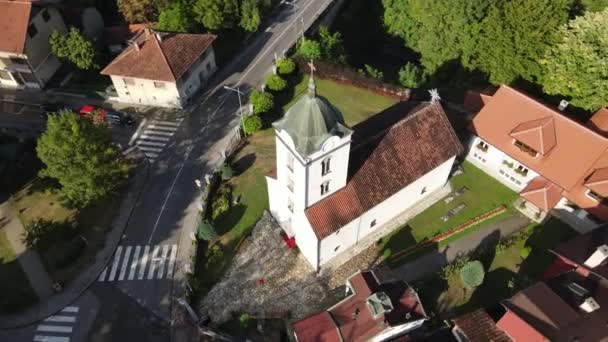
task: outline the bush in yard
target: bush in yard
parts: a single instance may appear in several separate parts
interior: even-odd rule
[[[233,177],[234,172],[231,166],[227,163],[225,163],[222,167],[221,172],[221,176],[222,180],[228,180]]]
[[[295,64],[294,61],[288,58],[281,58],[276,61],[277,70],[279,74],[284,75],[288,75],[294,72],[295,68]]]
[[[467,256],[461,256],[457,258],[453,261],[453,262],[443,267],[441,271],[440,272],[440,276],[442,279],[447,280],[451,278],[459,272],[465,264],[469,262],[469,257]]]
[[[218,236],[218,235],[213,226],[208,220],[202,220],[199,224],[197,228],[197,237],[202,240],[209,241],[215,240]]]
[[[520,255],[522,259],[527,259],[532,250],[530,246],[525,246],[527,247],[522,248],[520,252]]]
[[[376,79],[382,80],[384,76],[383,72],[380,70],[370,65],[366,64],[364,65],[365,69],[365,73],[369,76]]]
[[[273,95],[267,92],[262,91],[257,89],[252,91],[249,99],[254,109],[254,114],[259,114],[264,113],[269,111],[273,108],[274,102]]]
[[[303,58],[307,60],[318,60],[321,56],[321,47],[318,41],[310,39],[305,38],[300,41],[296,51],[296,55]]]
[[[72,26],[68,32],[63,34],[56,31],[52,32],[49,38],[51,49],[54,55],[59,58],[71,62],[78,68],[84,70],[95,70],[99,69],[99,65],[96,63],[97,57],[97,52],[93,42],[77,29]]]
[[[410,62],[408,62],[400,69],[398,75],[399,79],[399,83],[403,86],[407,88],[417,88],[425,81],[425,77],[423,69],[415,64]]]
[[[251,318],[249,314],[245,313],[244,313],[240,315],[239,319],[239,323],[242,328],[248,328],[251,322]]]
[[[266,81],[266,85],[270,90],[278,92],[281,91],[286,88],[287,84],[287,82],[282,78],[278,75],[272,74],[267,77]]]
[[[483,265],[480,261],[476,260],[475,261],[471,261],[467,263],[461,268],[460,272],[460,276],[463,283],[466,287],[470,288],[474,288],[482,284],[484,279],[485,274],[484,270]]]
[[[231,198],[230,188],[222,186],[215,195],[213,199],[212,206],[211,218],[214,223],[218,219],[230,209],[230,204]]]
[[[261,118],[257,115],[250,115],[245,118],[243,122],[243,130],[246,135],[250,135],[258,131],[262,128],[262,123]]]

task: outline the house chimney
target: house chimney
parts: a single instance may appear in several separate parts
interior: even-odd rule
[[[593,297],[588,297],[580,306],[581,309],[588,313],[590,313],[600,308],[599,304],[596,301]]]
[[[139,42],[136,40],[132,42],[132,44],[137,51],[141,51],[140,50]]]
[[[564,111],[567,107],[569,104],[569,102],[565,100],[561,100],[559,105],[558,108],[560,111]]]
[[[596,250],[584,263],[584,265],[590,268],[594,268],[598,266],[604,262],[608,257],[608,245],[604,244],[605,245],[598,246]]]
[[[156,32],[155,31],[155,36],[158,42],[162,42],[162,37],[160,33]]]

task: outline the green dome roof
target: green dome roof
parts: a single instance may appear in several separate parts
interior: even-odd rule
[[[351,133],[351,130],[345,127],[343,117],[339,110],[329,103],[326,99],[316,96],[314,81],[311,77],[309,84],[308,94],[300,97],[296,103],[287,111],[283,118],[273,123],[273,127],[278,130],[285,130],[290,136],[294,142],[296,150],[303,156],[307,156],[321,149],[324,142],[331,136],[343,136]]]

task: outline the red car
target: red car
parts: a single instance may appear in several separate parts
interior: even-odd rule
[[[106,109],[101,108],[97,108],[91,105],[85,105],[79,109],[78,114],[83,117],[87,118],[95,122],[105,121],[104,120],[105,117],[108,112]]]

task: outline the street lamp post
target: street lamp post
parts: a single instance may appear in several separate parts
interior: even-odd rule
[[[240,91],[238,86],[234,88],[224,85],[223,88],[230,91],[236,92],[238,97],[239,105],[239,110],[240,122],[239,127],[242,126],[243,122],[242,104],[241,99],[241,95],[244,94],[244,93]]]

